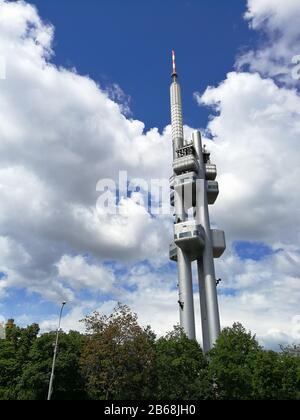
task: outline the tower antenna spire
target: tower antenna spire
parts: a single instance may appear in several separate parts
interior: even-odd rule
[[[178,76],[176,69],[176,57],[175,52],[176,51],[172,50],[172,76],[173,78]]]

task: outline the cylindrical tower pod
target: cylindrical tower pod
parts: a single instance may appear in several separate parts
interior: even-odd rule
[[[195,328],[194,307],[192,277],[191,262],[188,256],[178,247],[177,249],[178,269],[179,293],[180,321],[180,325],[184,330],[189,339],[194,340],[196,339]]]
[[[173,153],[174,160],[176,157],[176,149],[183,147],[183,138],[184,140],[183,126],[182,105],[181,98],[181,92],[179,83],[177,81],[177,76],[173,76],[173,82],[170,89],[171,101],[171,109],[172,131]]]
[[[199,173],[199,178],[196,182],[196,221],[203,226],[205,233],[205,246],[203,254],[203,267],[204,291],[206,299],[207,321],[209,340],[209,348],[212,348],[220,333],[220,322],[215,274],[213,253],[211,232],[207,196],[207,182],[205,179],[205,167],[203,159],[202,144],[201,134],[198,130],[193,133],[193,138],[194,146],[198,155],[200,168]]]

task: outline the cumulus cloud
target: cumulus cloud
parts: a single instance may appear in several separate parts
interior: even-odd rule
[[[245,326],[255,332],[262,343],[269,347],[273,347],[277,349],[279,344],[285,344],[299,341],[299,332],[296,322],[300,314],[299,307],[300,296],[299,271],[300,253],[296,250],[281,250],[273,254],[265,257],[258,261],[250,260],[240,260],[234,253],[230,252],[217,264],[218,271],[224,280],[220,287],[220,305],[223,325],[230,325],[238,319],[243,321]]]
[[[299,341],[300,322],[299,303],[300,298],[299,277],[298,267],[300,262],[299,253],[291,251],[282,250],[259,261],[247,260],[241,260],[231,251],[217,264],[217,272],[224,280],[219,287],[219,294],[220,310],[222,327],[229,326],[238,320],[255,333],[261,344],[278,351],[280,344],[289,344]],[[166,334],[178,321],[178,294],[174,278],[176,277],[175,266],[167,270],[140,264],[131,268],[128,273],[118,276],[118,289],[122,291],[122,301],[130,305],[132,309],[138,313],[140,322],[144,325],[150,324],[158,335]],[[65,317],[63,323],[66,329],[74,328],[83,330],[83,326],[77,321],[83,318],[86,313],[96,309],[102,313],[110,314],[119,299],[116,297],[99,304],[96,300],[88,302],[79,302]],[[194,298],[197,338],[202,342],[200,315],[199,296],[195,287]],[[56,317],[52,317],[42,322],[42,329],[55,328]]]
[[[68,280],[74,288],[96,290],[101,289],[104,293],[114,292],[115,279],[113,271],[102,266],[99,266],[87,263],[83,256],[79,256],[73,257],[65,255],[61,259],[57,265],[58,271],[58,275],[62,278]]]
[[[239,68],[247,67],[251,71],[256,71],[265,76],[270,76],[281,82],[291,85],[298,85],[299,78],[294,76],[293,68],[300,62],[297,58],[300,54],[300,31],[299,27],[300,9],[298,0],[248,0],[245,18],[249,23],[250,28],[259,32],[264,35],[264,41],[259,44],[258,48],[251,50],[239,57],[237,64]]]

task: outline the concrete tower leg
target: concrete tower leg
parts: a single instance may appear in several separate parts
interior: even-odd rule
[[[212,348],[220,333],[220,324],[216,284],[212,243],[208,206],[207,193],[207,183],[205,179],[205,168],[203,160],[201,135],[199,131],[193,132],[193,140],[196,151],[198,155],[200,168],[199,173],[199,178],[196,182],[196,221],[203,226],[205,233],[205,247],[203,253],[203,268],[204,288],[206,301],[207,317],[209,344],[209,348]]]
[[[203,350],[205,353],[209,350],[210,346],[209,341],[208,322],[207,317],[207,307],[206,300],[205,287],[203,269],[203,263],[202,259],[197,261],[198,274],[199,290],[200,300],[201,318],[202,332],[203,346]]]
[[[196,192],[197,190],[197,196],[202,197],[199,201],[199,205],[197,208],[197,216],[200,220],[205,232],[205,247],[203,253],[203,267],[204,289],[206,301],[207,318],[209,337],[209,348],[212,348],[220,333],[220,325],[218,304],[217,297],[217,291],[215,275],[213,255],[211,234],[209,217],[207,200],[206,181],[200,178],[197,182]]]
[[[193,291],[192,276],[191,263],[189,258],[178,246],[177,250],[178,266],[179,293],[180,322],[181,328],[183,328],[187,335],[189,339],[194,340],[196,339],[195,329],[194,308]]]
[[[189,339],[196,339],[195,328],[194,308],[193,289],[191,263],[190,259],[181,248],[177,247],[178,278],[179,297],[180,324],[186,333]],[[175,210],[177,221],[186,221],[186,215],[184,207],[183,193],[183,189],[180,185],[175,187]]]

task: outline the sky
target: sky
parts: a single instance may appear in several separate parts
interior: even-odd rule
[[[105,87],[117,83],[131,100],[130,107],[133,117],[144,122],[147,128],[157,127],[162,130],[169,122],[169,107],[168,86],[170,79],[170,50],[176,49],[179,70],[184,84],[185,124],[196,126],[206,123],[208,112],[204,109],[199,108],[191,98],[196,87],[201,90],[220,81],[225,73],[231,69],[238,50],[251,42],[252,38],[245,21],[241,19],[245,5],[244,1],[235,0],[232,7],[219,0],[207,1],[187,0],[175,1],[170,0],[145,2],[137,0],[101,0],[88,0],[85,6],[78,0],[72,1],[72,7],[69,0],[55,0],[49,1],[39,0],[34,2],[43,17],[55,25],[55,53],[54,62],[68,68],[75,67],[80,74],[88,75]],[[65,28],[77,28],[70,31]]]
[[[168,247],[172,234],[172,218],[168,215],[152,216],[138,192],[118,198],[117,204],[118,214],[113,216],[99,211],[97,182],[104,179],[118,180],[120,170],[127,172],[129,182],[138,177],[149,183],[154,179],[167,179],[171,172],[171,155],[169,93],[172,48],[176,50],[177,64],[183,95],[185,133],[188,138],[193,129],[199,128],[217,166],[220,196],[211,210],[212,223],[226,231],[227,249],[223,257],[216,261],[216,274],[223,280],[218,289],[222,328],[239,321],[256,335],[263,346],[276,349],[281,344],[300,342],[299,226],[300,50],[299,5],[297,0],[199,1],[100,1],[38,0],[30,2],[0,0],[0,321],[12,317],[20,326],[38,321],[43,332],[56,327],[60,302],[67,300],[63,321],[64,329],[81,329],[80,319],[95,310],[109,314],[118,301],[128,304],[137,313],[142,324],[150,324],[158,335],[166,333],[178,322],[176,265],[168,261]],[[197,336],[201,342],[199,299],[195,286]]]

